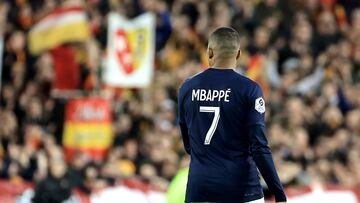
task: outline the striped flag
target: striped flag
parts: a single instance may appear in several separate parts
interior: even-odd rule
[[[29,44],[29,49],[32,54],[36,55],[48,49],[56,47],[64,43],[75,42],[83,42],[90,37],[90,29],[86,14],[83,8],[79,7],[63,7],[56,9],[49,14],[32,27],[30,31],[28,36]]]
[[[65,123],[63,135],[63,143],[67,160],[71,160],[74,155],[78,152],[86,153],[95,160],[100,160],[105,157],[108,149],[112,143],[112,126],[111,105],[109,100],[97,97],[93,97],[89,98],[79,98],[71,100],[67,103],[65,115]]]

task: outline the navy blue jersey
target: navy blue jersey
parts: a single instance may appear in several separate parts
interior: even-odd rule
[[[179,91],[179,122],[186,151],[191,155],[191,159],[186,196],[186,202],[199,202],[203,201],[220,202],[245,202],[260,199],[263,195],[257,168],[257,159],[268,174],[263,175],[270,189],[273,189],[277,200],[284,200],[285,196],[275,170],[270,151],[267,145],[267,141],[262,130],[264,126],[265,103],[261,89],[257,83],[237,73],[231,69],[220,69],[210,68],[184,82]],[[261,158],[256,158],[258,154]]]

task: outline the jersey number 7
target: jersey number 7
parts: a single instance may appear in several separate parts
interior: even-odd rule
[[[213,113],[214,113],[214,115],[213,120],[209,129],[207,132],[204,143],[205,145],[209,145],[211,141],[213,135],[217,127],[219,121],[220,115],[220,109],[219,107],[209,106],[200,106],[200,112]]]

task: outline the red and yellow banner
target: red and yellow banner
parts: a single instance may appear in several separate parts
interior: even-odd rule
[[[46,50],[56,47],[65,43],[74,42],[83,42],[90,38],[90,29],[88,21],[85,10],[83,8],[74,6],[75,7],[61,7],[56,9],[50,13],[36,24],[30,29],[28,37],[29,43],[29,49],[32,54],[37,55]]]
[[[111,105],[109,100],[95,97],[93,98],[80,98],[71,100],[67,103],[65,117],[65,122],[63,138],[63,143],[65,150],[66,159],[70,160],[76,152],[82,152],[89,155],[96,160],[100,160],[105,157],[108,149],[112,143],[112,128]]]

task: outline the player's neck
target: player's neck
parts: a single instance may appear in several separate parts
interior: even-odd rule
[[[212,68],[221,69],[232,69],[236,67],[236,60],[235,62],[227,61],[217,61],[212,64],[210,64],[211,69]]]

